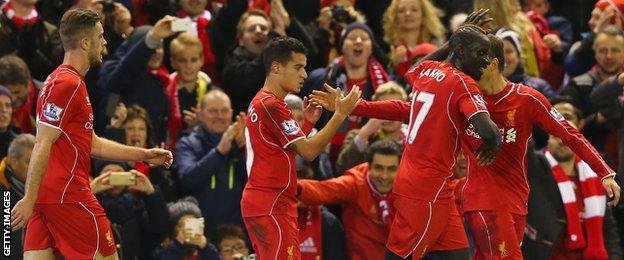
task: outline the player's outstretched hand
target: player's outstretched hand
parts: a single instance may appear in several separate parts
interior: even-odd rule
[[[304,97],[303,100],[302,109],[304,116],[305,119],[310,122],[314,124],[315,123],[320,119],[322,112],[322,106],[319,104],[313,102],[309,102],[307,97]]]
[[[490,10],[488,9],[480,9],[470,13],[462,25],[472,24],[480,27],[487,31],[484,27],[490,22],[494,19],[486,16]]]
[[[168,168],[172,165],[173,157],[171,152],[167,150],[159,148],[151,148],[153,149],[149,149],[145,150],[145,157],[144,161],[150,164],[161,166],[161,165],[166,167],[167,168]]]
[[[25,197],[18,201],[15,205],[11,211],[11,221],[12,231],[16,231],[26,226],[32,214],[35,204],[36,200],[32,200],[27,197]]]
[[[619,186],[614,179],[613,175],[612,177],[606,178],[602,180],[603,187],[605,188],[608,198],[609,202],[607,204],[610,206],[615,206],[618,204],[620,197],[620,190],[621,190]]]
[[[475,153],[476,159],[477,157],[477,162],[479,166],[486,166],[494,162],[498,154],[500,149],[496,147],[493,147],[482,144]]]
[[[315,104],[321,105],[323,108],[333,112],[335,110],[334,103],[337,97],[342,97],[342,95],[339,88],[334,88],[327,84],[324,84],[325,91],[313,90],[310,96],[310,101]]]
[[[355,108],[361,99],[362,92],[359,87],[354,86],[351,90],[347,96],[343,97],[337,96],[335,100],[335,114],[344,116],[348,116]]]

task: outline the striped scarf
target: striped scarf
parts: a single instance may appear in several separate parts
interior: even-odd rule
[[[567,233],[565,237],[565,244],[568,249],[584,249],[584,259],[608,259],[608,255],[604,246],[603,229],[603,221],[606,208],[606,196],[600,179],[587,163],[576,157],[575,160],[578,172],[580,185],[580,193],[582,197],[585,210],[583,216],[587,237],[584,236],[579,215],[580,211],[578,205],[573,183],[550,152],[546,150],[545,155],[551,167],[554,178],[557,182],[564,206],[567,220]]]

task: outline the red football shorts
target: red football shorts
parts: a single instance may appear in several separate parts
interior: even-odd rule
[[[404,258],[413,253],[413,259],[421,259],[426,253],[434,251],[447,251],[468,248],[469,246],[463,224],[455,204],[452,200],[431,202],[411,199],[397,195],[394,200],[394,204],[396,212],[390,231],[387,243],[387,248],[395,254]]]
[[[297,218],[286,215],[273,215],[271,216],[244,217],[244,222],[246,227],[253,247],[259,259],[264,259],[268,260],[275,259],[301,259],[298,238]]]
[[[56,249],[67,259],[93,259],[98,251],[104,256],[110,255],[116,252],[116,247],[109,221],[106,216],[105,212],[94,197],[92,201],[84,202],[57,204],[36,204],[33,212],[27,225],[24,246],[24,251],[35,250],[41,250],[49,248]]]
[[[523,259],[522,253],[520,248],[524,233],[526,216],[506,212],[486,211],[472,211],[463,213],[475,243],[475,251],[473,259]]]

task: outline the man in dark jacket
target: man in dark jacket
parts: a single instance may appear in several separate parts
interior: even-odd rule
[[[205,219],[208,235],[213,236],[216,231],[216,227],[222,224],[234,224],[243,225],[240,209],[240,202],[244,186],[247,180],[247,175],[242,148],[244,144],[244,116],[237,117],[237,122],[232,123],[232,110],[229,97],[223,92],[219,90],[211,90],[205,94],[198,115],[198,124],[189,135],[179,140],[176,146],[174,167],[181,185],[182,192],[196,198]]]
[[[39,18],[35,5],[37,1],[29,0],[11,0],[1,6],[0,21],[0,57],[12,53],[21,57],[28,65],[34,78],[41,81],[45,79],[60,62],[62,51],[60,44],[60,37],[55,26]]]
[[[121,96],[121,101],[127,106],[138,104],[149,112],[153,125],[157,143],[165,141],[168,112],[168,102],[165,90],[169,80],[169,74],[166,68],[162,65],[163,55],[162,40],[174,34],[171,28],[171,23],[175,18],[168,16],[159,21],[154,27],[145,26],[136,28],[130,36],[117,50],[116,57],[104,63],[101,70],[98,85],[106,90]]]
[[[624,35],[621,29],[614,26],[608,26],[597,34],[594,42],[595,56],[597,61],[597,65],[586,73],[572,79],[569,84],[561,93],[561,95],[570,97],[577,108],[581,110],[585,118],[585,126],[581,131],[591,143],[600,151],[607,152],[611,157],[616,157],[617,152],[615,147],[609,147],[609,143],[615,143],[614,139],[615,133],[614,127],[609,125],[601,114],[597,112],[590,100],[590,95],[593,89],[609,77],[616,75],[623,71],[624,65]]]
[[[169,229],[169,218],[167,208],[163,196],[160,191],[155,188],[146,176],[139,172],[131,171],[136,174],[136,185],[128,187],[124,186],[111,186],[109,182],[111,172],[123,172],[131,169],[127,164],[118,162],[104,161],[96,161],[94,171],[100,174],[91,183],[91,188],[100,203],[105,210],[115,234],[115,241],[122,246],[120,250],[122,259],[149,259],[152,252],[166,236]]]
[[[576,162],[573,152],[563,145],[560,140],[551,136],[546,154],[535,152],[531,146],[527,155],[528,167],[528,179],[531,191],[529,195],[527,223],[523,245],[523,254],[526,259],[547,259],[555,255],[562,257],[570,257],[574,255],[591,259],[596,259],[595,254],[599,252],[610,259],[622,259],[622,250],[619,246],[620,239],[615,228],[616,224],[610,209],[605,206],[606,200],[604,195],[590,197],[598,199],[587,199],[585,186],[590,178],[583,177],[581,171],[586,172],[582,163]],[[584,213],[585,218],[580,219],[585,232],[583,236],[584,246],[576,245],[577,249],[570,249],[566,239],[573,230],[575,220],[569,219],[570,206],[581,205],[577,210]],[[555,108],[572,124],[578,126],[583,124],[581,115],[578,109],[566,101],[554,103]],[[567,187],[561,177],[562,172],[573,183],[570,190],[576,202],[567,198],[568,203],[564,204],[560,187]],[[601,205],[588,205],[595,202]],[[598,209],[593,214],[591,209]],[[599,189],[600,184],[595,184]]]
[[[24,191],[28,165],[30,160],[30,155],[35,143],[35,137],[29,134],[22,134],[15,138],[9,147],[8,154],[0,163],[0,191],[6,199],[5,191],[9,192],[11,209],[24,195]],[[25,231],[19,230],[11,233],[11,249],[10,254],[13,259],[22,259],[23,251],[23,243],[22,238]]]
[[[17,56],[11,55],[0,58],[0,84],[10,90],[13,95],[13,110],[11,124],[25,133],[30,133],[34,134],[36,119],[36,106],[39,92],[43,84],[40,82],[31,78],[30,72],[25,62]]]

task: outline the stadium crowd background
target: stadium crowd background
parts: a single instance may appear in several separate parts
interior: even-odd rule
[[[94,114],[94,130],[100,136],[138,147],[167,147],[175,154],[173,168],[154,167],[143,162],[127,163],[93,160],[91,187],[112,223],[120,257],[124,259],[232,259],[252,253],[245,232],[240,210],[241,194],[246,181],[244,129],[229,127],[263,85],[265,74],[261,52],[268,40],[279,35],[287,35],[298,39],[308,48],[307,77],[302,92],[285,98],[297,121],[302,121],[302,98],[326,83],[347,91],[353,85],[359,85],[366,100],[407,99],[411,90],[402,77],[414,62],[442,45],[472,9],[489,8],[493,33],[503,40],[506,60],[504,75],[508,80],[535,88],[547,97],[567,119],[574,123],[618,173],[618,183],[624,168],[623,104],[624,68],[624,1],[460,0],[161,0],[10,0],[0,4],[0,153],[0,190],[12,190],[12,203],[17,202],[23,194],[30,153],[34,144],[35,108],[42,83],[64,57],[57,29],[61,15],[70,8],[87,8],[98,12],[104,25],[107,53],[101,66],[91,68],[85,77]],[[297,168],[300,179],[326,180],[342,176],[353,176],[353,186],[369,181],[368,190],[347,194],[326,194],[330,188],[313,181],[302,181],[302,199],[309,203],[298,205],[301,248],[304,259],[371,259],[380,245],[360,248],[355,246],[365,244],[357,230],[368,228],[355,212],[359,207],[350,196],[373,196],[378,193],[385,194],[392,188],[393,174],[368,176],[361,163],[372,163],[374,153],[393,154],[388,142],[402,143],[405,136],[405,122],[395,122],[351,116],[335,136],[326,152],[313,161],[298,160]],[[604,248],[611,259],[623,259],[624,205],[606,209],[602,234],[587,236],[588,247],[567,249],[563,238],[568,221],[557,185],[542,151],[558,149],[560,142],[535,128],[528,160],[528,180],[531,190],[523,253],[526,259],[569,259],[592,247]],[[164,39],[161,44],[150,44],[146,35],[166,14],[190,21],[189,29]],[[111,186],[104,181],[111,171],[137,171],[143,184],[135,187]],[[185,219],[204,217],[204,232],[199,236],[189,236],[184,229]],[[387,226],[381,221],[370,235],[382,245],[387,235]],[[460,154],[454,181],[460,188],[466,171],[465,161]],[[20,258],[22,230],[13,234],[13,257]],[[327,112],[317,124],[319,130],[329,117]],[[374,197],[372,206],[384,199]],[[374,207],[373,212],[385,210]]]

